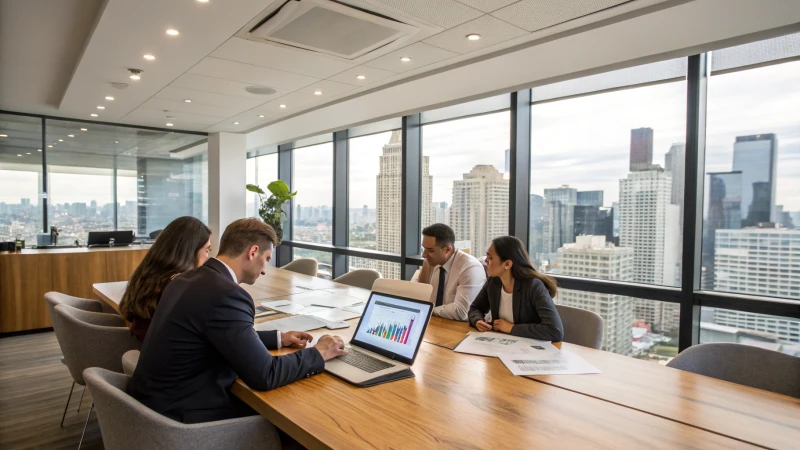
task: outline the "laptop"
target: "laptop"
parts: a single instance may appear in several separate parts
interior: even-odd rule
[[[88,235],[87,246],[91,247],[129,246],[134,240],[135,235],[134,232],[129,230],[130,231],[90,231]],[[112,241],[114,245],[110,245]]]
[[[326,371],[358,386],[368,386],[415,376],[410,369],[417,355],[425,331],[428,325],[433,306],[430,302],[411,299],[388,294],[372,292],[352,338],[348,355],[338,357],[324,363]]]

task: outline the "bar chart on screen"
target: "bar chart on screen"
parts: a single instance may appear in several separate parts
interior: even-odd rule
[[[411,332],[417,319],[419,311],[413,310],[402,309],[394,305],[385,304],[381,302],[376,302],[375,310],[371,316],[369,325],[365,333],[395,342],[403,344],[407,344]]]

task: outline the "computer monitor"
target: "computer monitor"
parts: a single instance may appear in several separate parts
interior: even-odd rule
[[[129,230],[127,231],[89,231],[87,245],[90,247],[108,247],[112,238],[114,239],[114,246],[125,246],[129,245],[134,241],[135,235],[134,231]]]
[[[422,341],[422,337],[429,321],[433,305],[427,301],[420,301],[377,292],[373,292],[363,313],[355,332],[351,343],[358,346],[386,357],[411,365],[415,358]]]

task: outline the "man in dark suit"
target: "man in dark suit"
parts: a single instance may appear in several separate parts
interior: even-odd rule
[[[204,266],[176,277],[163,292],[142,347],[139,361],[129,386],[130,394],[158,413],[185,423],[195,423],[219,420],[255,414],[253,410],[230,393],[230,387],[238,376],[255,390],[270,390],[321,372],[326,360],[345,354],[343,341],[339,337],[323,336],[313,348],[304,348],[313,339],[309,334],[297,332],[254,331],[254,300],[238,283],[253,284],[264,271],[278,240],[273,228],[257,219],[239,219],[227,227],[220,241],[219,256],[208,260]],[[275,349],[288,346],[304,349],[285,356],[273,357],[267,349]]]

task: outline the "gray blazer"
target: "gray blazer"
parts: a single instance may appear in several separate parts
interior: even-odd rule
[[[516,279],[514,285],[512,300],[514,323],[510,335],[556,342],[563,340],[563,326],[553,301],[547,289],[541,280],[535,279]],[[488,279],[480,292],[472,303],[469,313],[469,323],[474,328],[479,320],[483,320],[487,312],[491,311],[493,319],[499,317],[499,307],[501,299],[502,282],[496,276]]]

